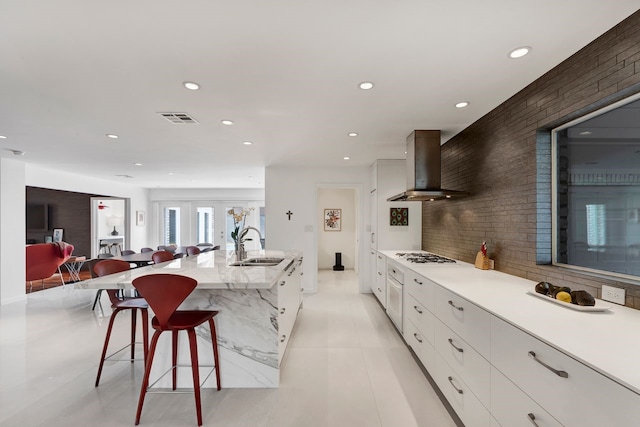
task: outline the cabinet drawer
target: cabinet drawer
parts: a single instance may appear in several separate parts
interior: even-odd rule
[[[413,322],[410,321],[405,324],[404,333],[404,337],[406,342],[414,351],[424,366],[430,373],[433,371],[434,365],[433,359],[434,357],[434,350],[432,346],[425,338]]]
[[[436,285],[435,288],[435,309],[434,314],[446,325],[474,348],[478,352],[488,360],[490,348],[490,323],[491,315],[485,311],[464,299],[441,287]]]
[[[386,256],[382,254],[378,251],[376,254],[376,267],[378,272],[382,272],[383,275],[386,275]]]
[[[491,370],[489,362],[484,358],[468,344],[441,322],[437,319],[435,322],[435,341],[434,346],[436,351],[447,363],[464,381],[475,395],[486,408],[490,408],[490,384]]]
[[[407,320],[414,323],[414,324],[421,333],[421,334],[432,346],[434,343],[434,323],[435,319],[432,313],[421,304],[411,295],[407,295],[405,301],[406,302],[404,306]]]
[[[492,364],[516,385],[561,423],[567,427],[636,426],[640,417],[640,396],[590,368],[528,334],[495,317],[491,321],[492,335],[491,346]]]
[[[491,370],[491,413],[499,422],[505,426],[514,427],[534,427],[533,420],[538,427],[562,427],[562,425],[501,373],[493,367]],[[580,408],[574,408],[576,411]]]
[[[417,274],[411,270],[406,270],[404,280],[404,285],[407,292],[409,294],[416,298],[419,302],[433,313],[434,307],[434,283],[424,277]]]
[[[491,417],[488,411],[480,402],[460,377],[444,360],[437,351],[434,354],[435,368],[432,375],[438,386],[466,427],[489,427],[491,422]]]

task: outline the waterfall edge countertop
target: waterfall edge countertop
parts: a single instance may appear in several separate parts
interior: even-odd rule
[[[282,251],[278,250],[248,251],[248,257],[273,258],[284,258],[281,262],[274,266],[231,266],[237,260],[234,251],[225,251],[217,250],[199,254],[195,256],[184,257],[158,264],[132,269],[125,272],[98,278],[89,279],[75,284],[76,289],[131,289],[133,280],[141,276],[152,274],[174,274],[183,275],[195,279],[198,283],[197,289],[268,289],[272,287],[291,263],[303,254],[299,251]]]

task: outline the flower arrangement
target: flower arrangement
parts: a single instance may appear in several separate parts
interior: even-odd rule
[[[228,209],[227,214],[233,216],[234,226],[234,231],[231,232],[231,237],[235,243],[236,249],[241,242],[253,240],[250,238],[243,238],[249,230],[244,231],[241,236],[238,236],[239,231],[244,228],[246,218],[254,208],[243,208],[240,212],[236,213],[235,208],[233,208],[229,210]]]

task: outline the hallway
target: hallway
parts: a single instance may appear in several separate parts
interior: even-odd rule
[[[322,269],[319,273],[318,294],[307,295],[282,365],[280,389],[228,389],[202,392],[204,426],[237,427],[373,427],[446,427],[455,425],[391,323],[371,294],[359,295],[357,277],[351,269],[340,273]],[[0,306],[0,426],[57,426],[80,425],[105,426],[132,426],[142,373],[142,363],[113,363],[105,365],[100,388],[93,387],[100,352],[110,312],[106,296],[103,300],[104,312],[90,310],[94,292],[73,289],[72,285],[29,294],[27,302]],[[148,395],[140,425],[167,426],[196,426],[193,395]],[[112,341],[115,345],[127,342],[127,314],[117,321]]]

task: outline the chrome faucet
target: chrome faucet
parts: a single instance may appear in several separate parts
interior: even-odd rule
[[[252,229],[253,230],[254,230],[258,233],[260,240],[262,240],[262,236],[260,232],[257,228],[251,226],[247,226],[240,231],[238,233],[238,240],[240,241],[238,245],[238,249],[237,260],[240,261],[244,260],[246,257],[246,252],[244,246],[243,237],[245,233]]]

